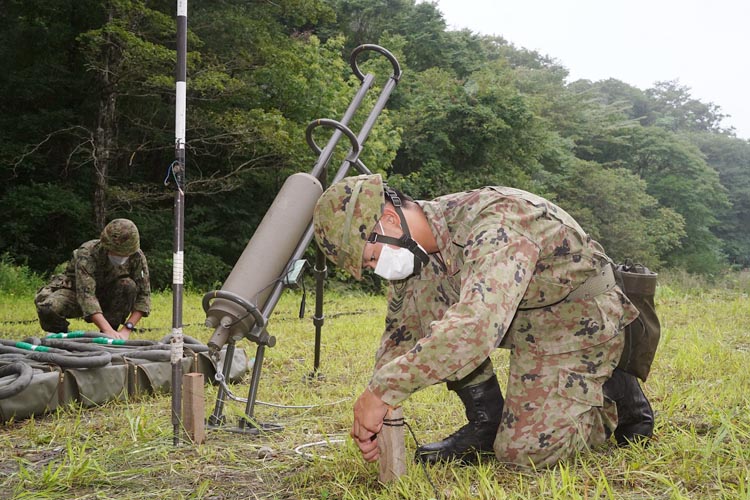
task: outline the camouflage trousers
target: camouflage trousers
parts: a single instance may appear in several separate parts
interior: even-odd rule
[[[577,351],[547,355],[531,355],[511,356],[511,364],[504,409],[494,445],[495,452],[498,459],[521,465],[550,466],[579,452],[602,443],[609,437],[616,427],[618,418],[615,403],[603,397],[602,385],[609,379],[618,361],[623,345],[623,336],[619,335],[602,344]],[[601,365],[591,369],[591,360],[602,361]],[[524,344],[519,342],[512,349],[524,349]]]
[[[588,302],[576,301],[533,310],[519,310],[499,347],[510,350],[509,373],[502,416],[494,444],[496,457],[503,462],[520,466],[547,467],[604,442],[616,428],[618,418],[615,403],[603,396],[603,383],[610,378],[620,358],[624,344],[621,321],[623,311],[619,290],[603,294]],[[456,390],[481,383],[493,377],[494,369],[489,358],[463,379],[446,380],[449,390]],[[406,352],[411,346],[402,344],[398,347]],[[392,357],[398,353],[392,352],[386,357]]]
[[[61,276],[54,276],[49,284],[39,289],[34,300],[41,327],[45,332],[67,332],[70,324],[67,319],[84,317],[76,295],[76,291],[72,289],[68,280]],[[121,278],[115,282],[101,288],[96,294],[104,316],[115,330],[126,321],[134,306],[137,292],[137,285],[131,278]],[[83,318],[90,323],[90,317]]]

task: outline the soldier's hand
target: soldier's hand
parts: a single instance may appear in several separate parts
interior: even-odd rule
[[[113,331],[112,337],[116,339],[128,340],[131,331],[123,327],[118,331]]]
[[[115,330],[103,315],[102,313],[94,313],[91,317],[91,321],[96,325],[101,333],[111,338],[118,339],[127,339],[127,336],[123,337],[125,332],[121,333]]]
[[[377,435],[380,431],[382,427],[384,418],[388,410],[388,405],[367,388],[354,404],[354,420],[351,435],[360,449],[364,459],[369,462],[377,460],[379,456],[379,450],[377,440]]]

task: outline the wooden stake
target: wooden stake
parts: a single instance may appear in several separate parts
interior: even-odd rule
[[[406,472],[403,411],[402,406],[388,411],[384,420],[384,424],[378,436],[378,445],[380,453],[379,464],[379,480],[384,483],[397,479]]]
[[[182,409],[183,423],[187,435],[194,444],[202,444],[205,440],[205,430],[204,415],[205,411],[204,392],[204,377],[202,373],[188,373],[183,375],[182,379],[183,391],[183,405]]]

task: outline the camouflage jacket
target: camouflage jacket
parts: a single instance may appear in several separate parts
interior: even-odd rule
[[[477,368],[502,341],[509,329],[518,328],[517,316],[539,314],[541,308],[554,307],[565,301],[568,294],[596,272],[603,262],[609,260],[598,243],[590,238],[570,215],[547,200],[524,191],[503,187],[488,187],[444,196],[431,201],[419,201],[438,243],[439,253],[431,254],[429,264],[416,276],[390,284],[385,328],[369,387],[388,404],[398,404],[418,389],[443,381],[460,380]],[[562,352],[605,341],[638,316],[637,311],[618,288],[622,309],[608,313],[614,327],[598,335],[580,335],[580,317],[571,318],[569,330],[554,333],[550,353]]]
[[[84,243],[73,252],[72,258],[68,263],[64,274],[63,287],[76,291],[76,298],[86,319],[95,313],[102,312],[97,295],[106,294],[107,289],[113,285],[119,278],[130,277],[136,283],[137,291],[134,309],[143,312],[146,317],[150,312],[150,279],[146,257],[140,249],[130,257],[124,266],[117,266],[111,263],[107,255],[107,251],[101,244],[99,238]]]

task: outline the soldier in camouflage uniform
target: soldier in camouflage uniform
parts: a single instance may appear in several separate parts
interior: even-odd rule
[[[454,460],[473,464],[480,455],[494,452],[499,460],[518,465],[548,466],[606,440],[613,432],[621,444],[651,436],[654,415],[635,377],[616,368],[623,346],[622,328],[635,319],[639,313],[614,283],[609,260],[598,243],[589,237],[569,214],[545,199],[520,190],[503,187],[489,187],[417,202],[386,186],[378,174],[350,177],[330,187],[320,198],[314,212],[315,239],[331,261],[360,280],[365,267],[390,280],[385,326],[370,383],[355,404],[352,434],[366,461],[378,459],[377,437],[388,407],[397,405],[419,389],[444,381],[464,405],[469,423],[444,440],[417,448],[416,460],[429,462]],[[510,350],[510,372],[504,399],[488,355],[499,346]]]
[[[64,273],[53,277],[48,284],[40,289],[34,299],[41,327],[48,332],[68,332],[69,322],[65,319],[82,317],[88,322],[94,323],[102,333],[114,338],[127,339],[140,319],[150,313],[150,281],[146,257],[140,249],[139,233],[135,224],[127,219],[115,219],[106,225],[99,238],[83,243],[73,254]]]

